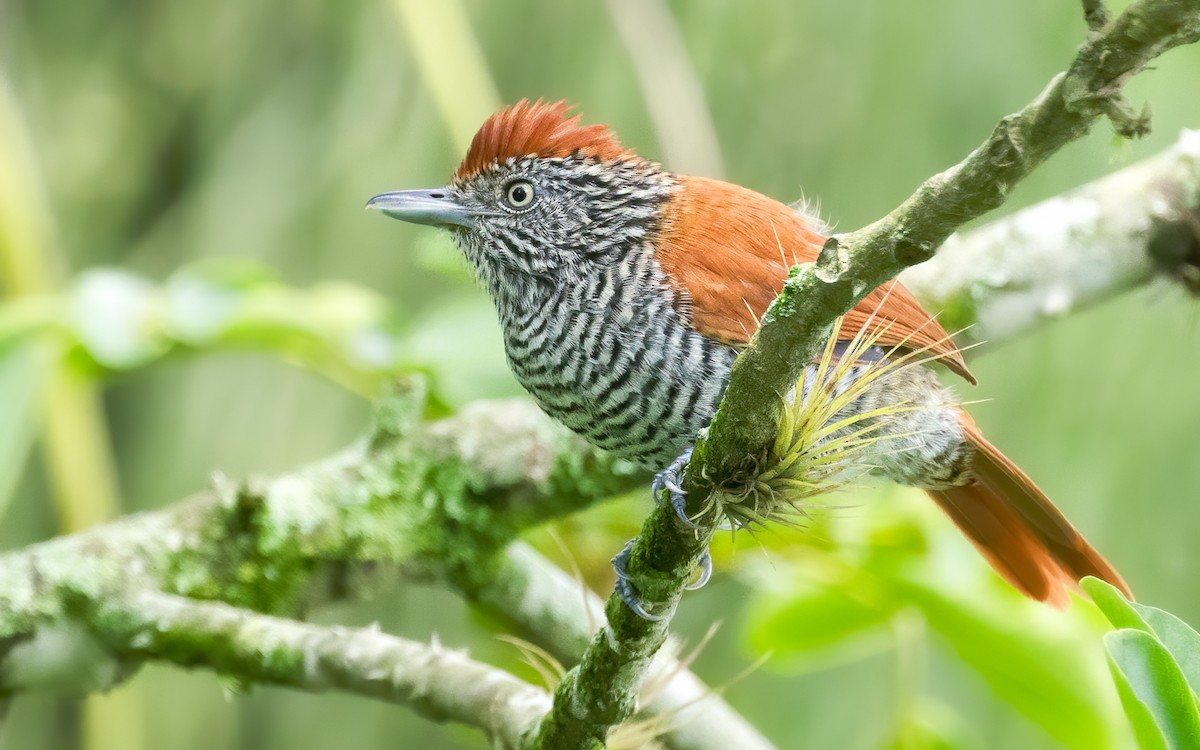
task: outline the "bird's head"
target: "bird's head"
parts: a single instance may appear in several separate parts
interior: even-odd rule
[[[550,103],[522,101],[493,115],[481,126],[449,185],[434,189],[396,191],[375,196],[366,205],[399,220],[448,228],[472,265],[485,282],[506,284],[532,278],[553,279],[562,275],[586,273],[595,265],[607,263],[646,241],[656,226],[660,205],[673,188],[671,175],[624,147],[604,125],[582,125],[564,102]]]

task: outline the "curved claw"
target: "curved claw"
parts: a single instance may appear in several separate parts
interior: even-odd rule
[[[693,449],[689,447],[666,468],[656,474],[652,486],[652,494],[656,501],[664,491],[668,493],[669,501],[680,521],[688,528],[695,529],[699,526],[688,516],[686,508],[686,493],[681,484],[681,476],[692,454]]]
[[[661,621],[665,619],[665,615],[655,615],[644,608],[641,598],[628,580],[619,578],[614,588],[617,594],[631,611],[639,617],[645,620],[653,622]]]
[[[627,571],[627,564],[634,541],[631,538],[617,555],[613,557],[611,563],[617,578],[614,588],[619,597],[635,614],[643,619],[654,622],[663,620],[666,615],[656,615],[648,611],[644,606],[640,596],[631,582],[631,578]]]
[[[697,529],[700,527],[687,515],[686,504],[686,496],[681,490],[678,493],[672,492],[670,496],[670,503],[675,512],[680,522],[689,529]]]
[[[656,497],[664,491],[668,491],[672,494],[686,495],[685,490],[681,487],[677,471],[672,464],[672,466],[656,474],[652,485],[652,492]]]
[[[700,569],[700,573],[696,580],[685,586],[685,590],[696,590],[705,586],[711,578],[713,570],[713,565],[711,556],[708,550],[705,550],[699,562]]]
[[[633,544],[635,540],[629,539],[621,551],[611,559],[611,564],[619,582],[631,580],[626,568]]]

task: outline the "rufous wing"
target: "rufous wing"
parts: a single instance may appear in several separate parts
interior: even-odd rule
[[[678,189],[665,205],[655,254],[665,273],[683,298],[690,324],[698,332],[736,347],[745,346],[757,328],[762,315],[781,290],[791,266],[815,261],[826,238],[808,220],[786,205],[735,184],[699,177],[680,176]],[[949,335],[903,286],[896,284],[875,289],[844,317],[841,336],[851,338],[871,321],[872,332],[880,332],[880,345],[908,350],[924,350],[967,380],[975,382]]]

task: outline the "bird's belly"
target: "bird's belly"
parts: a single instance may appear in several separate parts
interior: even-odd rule
[[[690,445],[697,432],[709,422],[722,395],[735,352],[678,325],[654,330],[643,327],[611,327],[606,331],[584,329],[574,336],[568,323],[560,336],[550,335],[523,341],[505,337],[509,363],[521,383],[548,414],[599,447],[644,466],[663,468]]]
[[[558,334],[513,340],[506,336],[509,361],[515,375],[545,412],[597,446],[652,469],[664,467],[691,445],[698,431],[709,423],[722,396],[736,352],[680,326],[663,330],[572,336],[569,324]],[[875,472],[899,483],[929,488],[942,488],[966,482],[969,451],[962,434],[959,412],[952,396],[925,367],[911,367],[887,375],[839,413],[840,418],[890,405],[904,407],[877,433],[888,437],[859,458]],[[853,367],[851,378],[856,380],[861,370]],[[810,380],[817,366],[810,365]]]
[[[855,399],[840,408],[830,421],[845,426],[836,429],[820,442],[834,442],[855,434],[869,437],[846,466],[848,476],[859,476],[863,470],[901,484],[929,489],[944,489],[968,482],[973,451],[963,431],[963,413],[952,392],[939,382],[934,372],[924,365],[898,366],[885,374],[873,376]],[[870,372],[882,358],[882,351],[875,356],[863,357],[863,364],[850,367],[824,399],[842,393]],[[818,379],[819,365],[807,366],[803,381],[803,402],[813,397],[808,387]],[[795,409],[796,392],[787,396],[790,409]]]

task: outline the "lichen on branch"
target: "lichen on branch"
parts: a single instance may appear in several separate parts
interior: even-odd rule
[[[1062,317],[1158,278],[1178,280],[1193,292],[1200,267],[1200,131],[1184,131],[1171,149],[1088,184],[1033,205],[968,232],[951,236],[933,259],[903,271],[899,279],[927,308],[939,311],[939,323],[955,332],[959,346],[986,342],[988,348],[1016,336],[1049,319]]]
[[[313,692],[337,690],[405,705],[434,721],[454,721],[483,729],[493,740],[495,747],[513,750],[524,747],[524,738],[549,707],[549,693],[496,668],[473,661],[463,652],[388,635],[375,628],[331,628],[254,613],[217,602],[204,602],[148,591],[127,598],[104,598],[86,603],[92,634],[122,658],[134,661],[153,659],[186,667],[204,667],[232,677],[240,682],[277,685]]]
[[[577,659],[593,630],[575,604],[588,594],[525,545],[511,543],[516,533],[645,483],[644,474],[594,449],[550,421],[526,400],[476,402],[449,419],[425,422],[421,381],[407,378],[377,401],[372,435],[340,453],[288,474],[237,481],[216,477],[211,488],[161,510],[130,517],[0,556],[0,697],[41,687],[86,692],[103,690],[128,677],[146,659],[219,670],[245,684],[264,681],[307,689],[333,689],[403,703],[405,694],[393,685],[375,685],[354,659],[354,631],[316,627],[260,615],[292,616],[324,601],[361,596],[400,578],[439,582],[519,624],[568,664]],[[665,683],[655,700],[659,714],[704,709],[690,727],[692,739],[675,742],[673,728],[663,729],[668,747],[714,748],[707,738],[745,748],[772,748],[747,723],[672,658],[659,655]],[[320,647],[320,658],[342,675],[337,679],[289,676],[288,661],[259,663],[250,660],[254,648],[234,641],[253,635],[269,641],[274,631]],[[451,714],[445,717],[493,731],[496,717]],[[179,614],[156,619],[151,645],[142,627],[157,606]],[[460,684],[451,679],[437,689],[470,690],[474,678]]]
[[[519,401],[481,403],[445,421],[422,421],[424,401],[421,383],[410,379],[381,401],[374,435],[338,454],[290,474],[236,482],[217,477],[212,488],[159,511],[132,516],[0,556],[0,691],[28,688],[11,668],[12,650],[45,629],[78,619],[71,602],[109,596],[119,601],[146,590],[215,601],[264,613],[293,614],[309,604],[352,595],[381,578],[411,571],[425,577],[444,577],[452,566],[482,565],[522,529],[578,509],[644,480],[546,420],[532,405]]]

